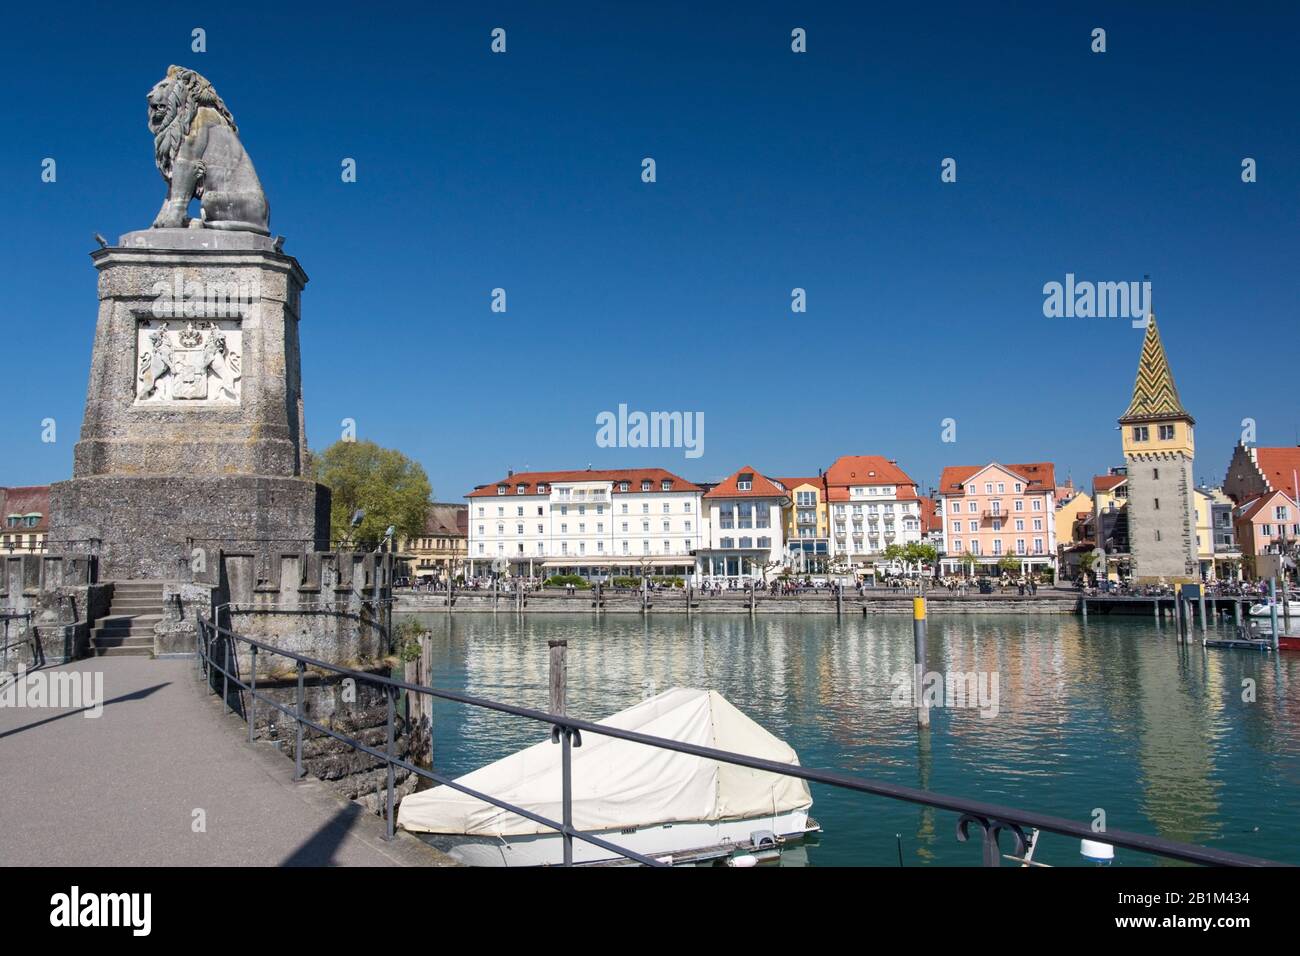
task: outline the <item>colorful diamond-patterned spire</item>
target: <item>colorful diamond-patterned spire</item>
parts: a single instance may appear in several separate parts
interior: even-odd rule
[[[1180,400],[1157,327],[1154,312],[1148,315],[1145,336],[1131,403],[1119,422],[1124,423],[1131,421],[1146,421],[1171,418],[1192,419]]]

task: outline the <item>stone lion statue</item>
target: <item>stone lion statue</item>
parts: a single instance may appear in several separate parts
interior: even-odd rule
[[[232,115],[207,79],[194,71],[173,65],[148,94],[148,125],[155,138],[156,164],[168,186],[167,197],[153,223],[153,228],[180,228],[189,225],[187,210],[192,197],[200,200],[203,227],[269,234],[269,207],[257,175],[240,141]]]

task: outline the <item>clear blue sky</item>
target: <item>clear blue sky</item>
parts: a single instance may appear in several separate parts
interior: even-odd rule
[[[272,204],[272,226],[309,274],[301,330],[308,436],[317,449],[338,438],[340,419],[355,418],[360,435],[418,458],[444,501],[515,468],[659,465],[703,481],[751,464],[773,474],[814,474],[841,453],[885,453],[927,487],[945,464],[1049,459],[1079,480],[1120,460],[1115,420],[1126,406],[1142,339],[1127,320],[1044,318],[1042,285],[1071,273],[1100,282],[1153,278],[1159,322],[1185,404],[1199,420],[1197,477],[1220,477],[1245,416],[1257,419],[1261,444],[1294,443],[1300,416],[1295,400],[1300,155],[1295,4],[1069,4],[868,5],[624,3],[294,5],[26,4],[10,7],[0,45],[0,177],[4,395],[0,416],[0,484],[44,483],[68,477],[83,407],[96,307],[92,232],[111,237],[149,225],[164,196],[145,122],[145,93],[172,62],[202,71],[231,108]],[[595,415],[622,402],[634,409],[705,412],[705,451],[597,449]],[[809,53],[790,53],[790,30],[807,28]],[[807,288],[808,313],[790,313],[790,289]],[[489,32],[506,28],[508,53],[489,53]],[[1242,157],[1258,160],[1258,183],[1241,183]],[[489,311],[492,288],[507,289],[508,313]],[[942,158],[958,160],[958,182],[940,183]],[[1107,53],[1090,53],[1090,30],[1107,29]],[[940,421],[957,419],[957,444],[940,443]],[[58,182],[41,183],[42,158],[58,160]],[[656,158],[658,183],[640,182],[644,156]],[[193,27],[207,30],[207,53],[189,51]],[[342,158],[357,159],[358,182],[340,181]],[[45,417],[59,423],[54,445],[39,441]]]

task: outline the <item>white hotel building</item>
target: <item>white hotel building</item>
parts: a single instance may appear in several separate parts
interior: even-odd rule
[[[497,559],[507,561],[511,575],[546,577],[559,574],[575,574],[587,577],[658,575],[694,576],[696,559],[693,553],[707,541],[702,510],[703,489],[664,469],[626,469],[510,473],[501,481],[476,487],[467,497],[469,512],[469,540],[468,567],[470,578],[489,573]]]
[[[922,517],[923,499],[918,495],[916,483],[892,460],[877,456],[842,456],[825,472],[831,559],[856,566],[873,562],[891,544],[905,545],[922,541]]]
[[[783,509],[790,505],[790,492],[783,484],[767,477],[747,466],[708,490],[703,499],[708,510],[708,537],[698,556],[702,583],[736,586],[750,580],[765,582],[785,559]]]

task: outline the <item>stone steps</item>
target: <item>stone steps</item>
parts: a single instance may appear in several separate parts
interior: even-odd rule
[[[163,619],[164,581],[116,581],[114,585],[113,596],[108,613],[99,619],[91,631],[90,639],[91,651],[95,656],[135,656],[152,657],[154,653],[154,626]]]

